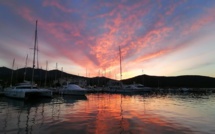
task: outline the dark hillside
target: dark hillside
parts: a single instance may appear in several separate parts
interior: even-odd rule
[[[136,83],[140,83],[146,85],[144,86],[155,87],[164,87],[162,88],[169,87],[185,87],[200,88],[205,87],[210,88],[215,87],[215,78],[203,76],[197,76],[193,75],[181,76],[172,77],[156,76],[141,75],[141,76],[134,77],[129,79],[123,80],[123,83],[130,84],[135,82]]]
[[[154,87],[160,87],[164,88],[175,87],[182,87],[203,88],[215,88],[215,78],[210,77],[193,75],[179,76],[172,77],[158,76],[141,75],[135,77],[123,80],[121,81],[125,84],[129,84],[136,83],[144,84],[145,86]],[[85,79],[87,80],[87,84],[90,85],[105,86],[111,79],[104,77],[85,78],[85,77],[75,75],[66,73],[58,70],[52,70],[48,71],[40,69],[35,69],[34,72],[34,81],[40,85],[44,85],[45,79],[46,74],[47,76],[47,81],[48,85],[52,84],[54,80],[58,80],[60,78],[80,78]],[[6,86],[10,85],[11,79],[12,70],[8,68],[4,67],[0,67],[0,79]],[[24,80],[24,76],[25,68],[19,68],[21,69],[14,70],[13,73],[13,85]],[[32,77],[32,68],[26,68],[26,75],[25,80],[31,81]]]

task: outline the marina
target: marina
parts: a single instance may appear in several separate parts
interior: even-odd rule
[[[172,0],[104,0],[83,0],[62,0],[18,1],[0,0],[0,19],[0,45],[0,134],[132,134],[215,134],[215,67],[214,46],[215,38],[215,0]]]

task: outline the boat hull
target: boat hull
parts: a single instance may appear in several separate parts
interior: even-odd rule
[[[52,97],[52,92],[47,90],[42,90],[36,89],[38,90],[30,89],[24,89],[22,90],[6,90],[4,93],[5,96],[8,97],[20,99],[28,99],[42,97]]]

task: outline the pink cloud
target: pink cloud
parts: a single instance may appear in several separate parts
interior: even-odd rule
[[[120,11],[120,10],[112,10],[109,14],[105,14],[106,17],[115,15],[111,20],[106,21],[104,28],[109,29],[109,32],[100,37],[99,41],[91,48],[92,50],[92,54],[96,56],[100,64],[103,68],[107,68],[111,66],[118,66],[119,59],[117,55],[118,55],[118,46],[122,46],[122,57],[128,57],[139,51],[141,51],[144,47],[155,44],[162,40],[163,37],[166,36],[170,31],[171,33],[172,28],[167,27],[163,27],[157,30],[153,29],[147,33],[147,34],[142,37],[139,37],[135,35],[136,30],[143,26],[143,23],[138,20],[138,18],[142,16],[143,17],[147,11],[141,12],[139,11],[134,14],[129,15],[125,18],[122,18]],[[156,22],[156,27],[162,24],[161,20],[160,22]],[[121,7],[123,6],[118,6],[119,9],[123,8]],[[112,52],[111,56],[107,56]],[[137,5],[135,5],[135,8],[137,8]],[[122,9],[126,10],[126,7]],[[101,17],[105,17],[103,16],[98,16]],[[133,8],[129,9],[130,10]]]
[[[56,52],[82,66],[88,63],[88,66],[94,67],[97,60],[97,62],[99,67],[104,68],[108,68],[112,66],[118,65],[118,50],[118,46],[122,46],[122,56],[126,57],[133,54],[136,51],[141,51],[141,49],[148,45],[157,43],[161,40],[162,36],[170,30],[169,28],[164,28],[157,30],[153,30],[149,31],[144,37],[136,37],[135,32],[138,28],[142,27],[143,23],[138,20],[139,17],[143,17],[147,12],[149,10],[140,10],[132,11],[141,5],[138,3],[130,7],[125,6],[120,4],[110,12],[105,16],[114,17],[111,19],[106,21],[103,28],[107,29],[110,31],[99,36],[101,37],[95,37],[88,35],[83,35],[79,32],[85,27],[83,22],[76,24],[69,22],[48,22],[38,17],[34,13],[30,8],[26,7],[21,7],[17,8],[18,14],[22,15],[22,17],[31,23],[35,22],[35,18],[39,18],[39,24],[40,28],[45,30],[49,36],[48,40],[50,45],[54,48]],[[44,5],[51,5],[56,7],[64,11],[67,11],[64,7],[55,1],[49,2],[45,0]],[[120,13],[118,9],[122,10],[126,10],[126,12],[133,12],[133,14],[129,15],[125,18],[122,18],[122,14]],[[91,57],[88,58],[81,50],[85,49],[86,47],[90,47],[89,53]],[[75,51],[72,54],[69,48],[73,48],[68,44],[76,45]],[[57,57],[57,54],[53,56],[52,52],[45,51],[48,56]],[[82,60],[77,59],[76,55],[81,55]],[[93,55],[95,62],[90,59]],[[90,41],[93,45],[88,42]],[[98,17],[103,17],[102,15]],[[51,40],[51,35],[53,37]]]
[[[67,8],[63,5],[58,2],[60,1],[54,0],[44,0],[42,5],[45,6],[51,6],[56,7],[56,8],[61,10],[61,11],[70,13],[74,12],[78,11],[77,10],[69,8]]]
[[[197,21],[193,23],[188,31],[188,32],[192,32],[192,33],[197,31],[203,27],[211,23],[215,23],[215,14],[213,13],[209,13],[208,15],[201,18]]]
[[[60,17],[60,19],[48,19],[42,16],[30,7],[23,5],[16,6],[14,3],[10,5],[16,12],[19,15],[25,20],[33,25],[35,24],[35,20],[38,19],[39,21],[38,25],[40,30],[39,35],[40,39],[46,43],[41,44],[48,49],[41,49],[40,52],[49,57],[56,60],[62,58],[62,57],[84,68],[91,68],[89,69],[97,68],[108,69],[113,68],[119,65],[119,54],[118,47],[121,45],[122,57],[129,62],[137,63],[148,60],[154,59],[171,52],[180,49],[179,45],[183,44],[183,38],[178,42],[173,41],[175,38],[194,33],[203,27],[214,22],[215,18],[213,11],[208,11],[208,14],[201,17],[196,18],[197,22],[192,20],[185,24],[180,20],[180,16],[172,16],[177,7],[180,3],[172,3],[167,6],[163,13],[153,15],[148,18],[148,14],[151,14],[154,5],[148,1],[131,2],[127,1],[130,5],[125,1],[117,2],[119,1],[107,2],[98,2],[98,5],[93,5],[90,9],[89,17],[88,14],[89,9],[77,11],[77,9],[71,8],[67,5],[55,0],[46,0],[42,2],[43,8],[53,7],[54,9],[58,9],[66,13],[65,17],[57,16],[60,14],[53,14],[54,18]],[[97,13],[96,10],[101,10],[104,8],[110,8],[105,12]],[[173,34],[178,34],[177,37]],[[184,44],[183,47],[189,44]],[[163,5],[158,2],[157,4]],[[70,17],[74,15],[74,18]],[[172,20],[169,23],[168,20]],[[173,38],[167,38],[169,37],[175,37]]]
[[[172,4],[169,4],[171,5],[167,7],[167,12],[166,10],[165,15],[173,15],[174,12],[177,7],[186,2],[184,1],[186,0],[181,0],[177,2],[173,1],[175,2],[172,2]]]

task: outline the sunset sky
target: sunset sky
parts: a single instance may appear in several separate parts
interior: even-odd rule
[[[14,57],[15,59],[15,65],[14,69],[25,67],[25,59],[28,54],[28,67],[32,67],[33,52],[35,25],[36,19],[38,22],[39,68],[46,69],[46,61],[48,61],[48,70],[54,70],[57,62],[57,69],[72,74],[90,77],[99,76],[104,76],[116,79],[120,79],[119,70],[119,46],[121,47],[122,67],[122,79],[144,74],[162,76],[195,75],[201,75],[215,77],[215,0],[33,0],[0,0],[0,66],[11,68]]]

